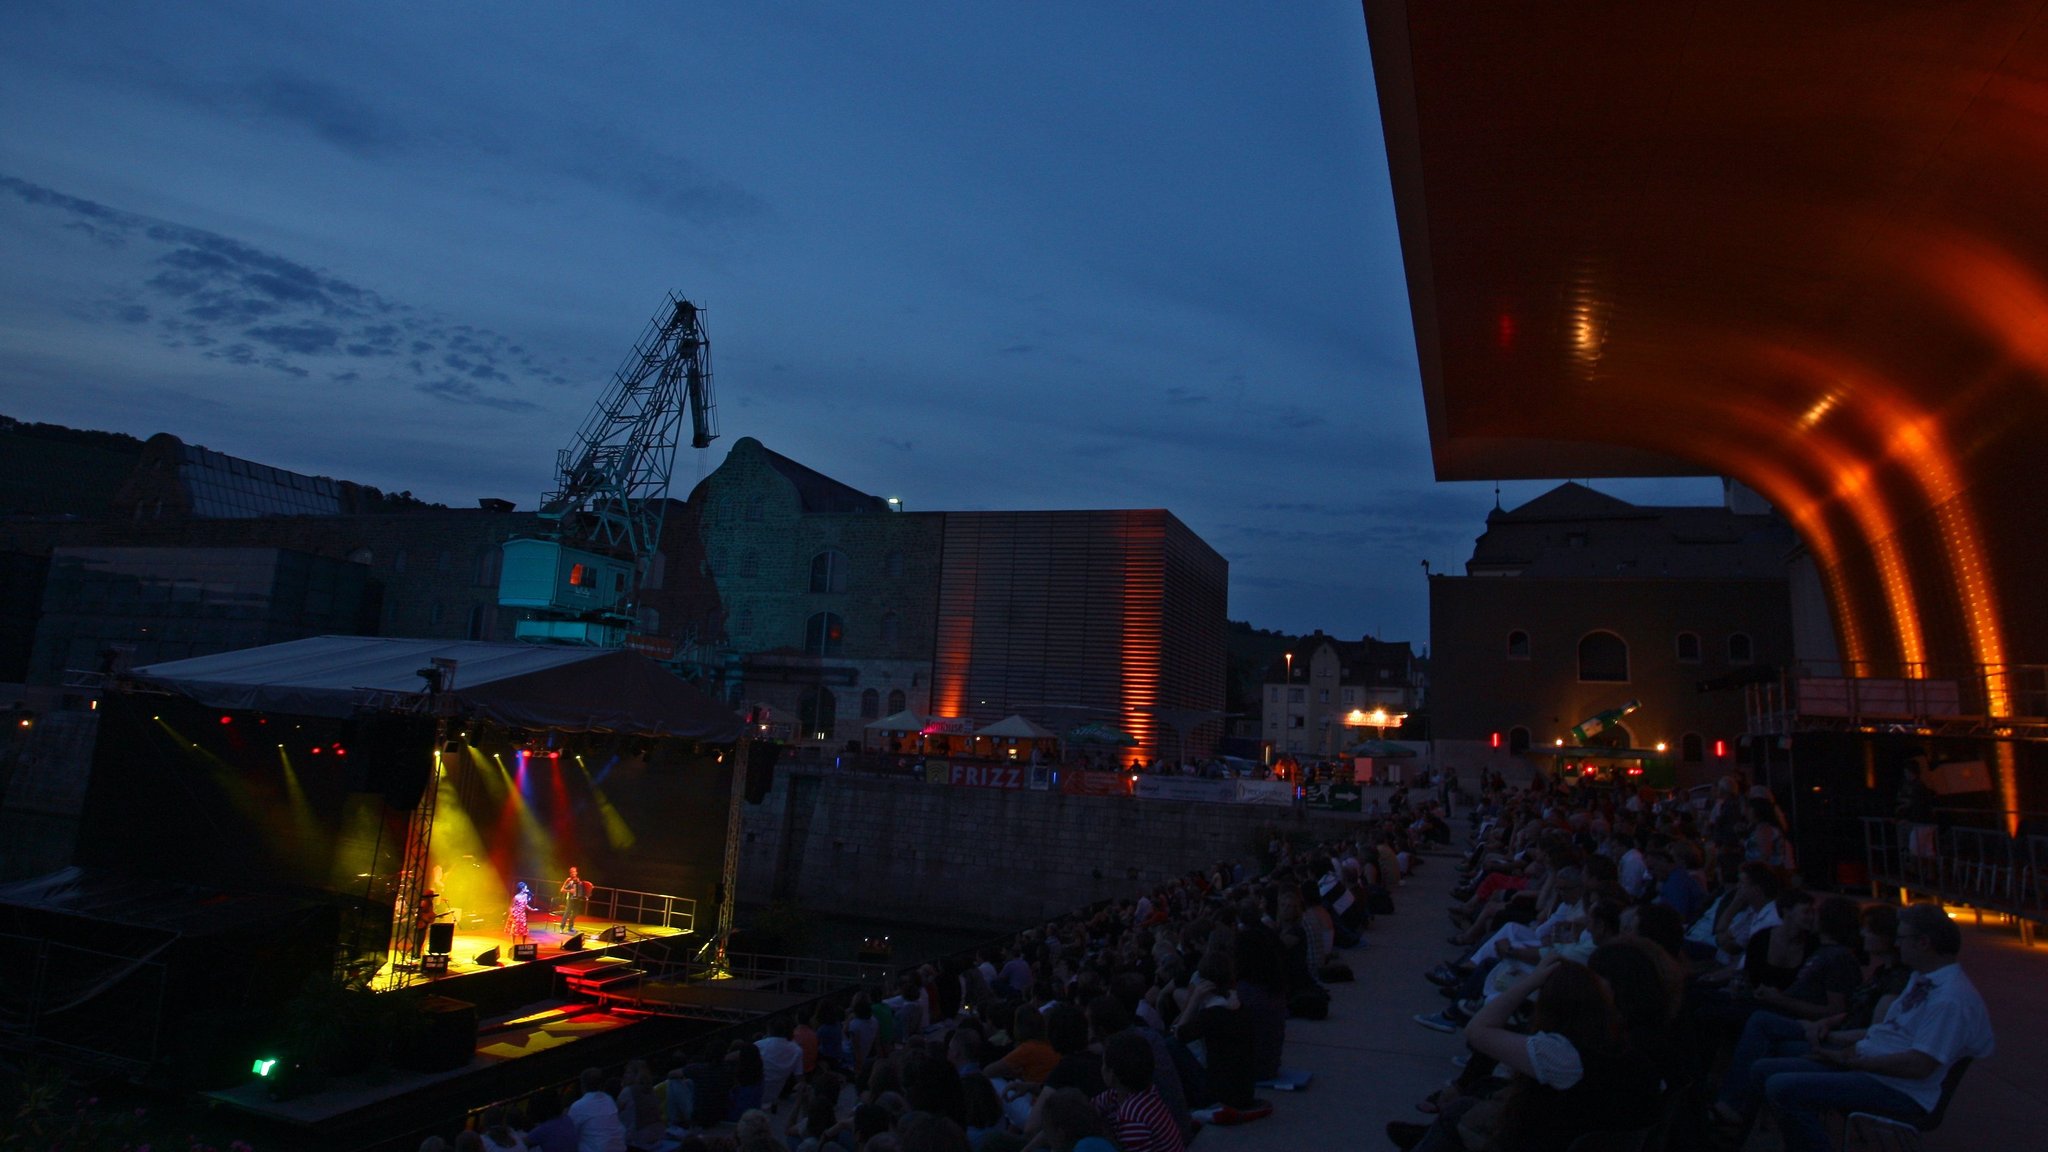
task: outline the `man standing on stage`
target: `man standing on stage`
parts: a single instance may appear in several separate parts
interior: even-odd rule
[[[560,890],[563,898],[563,909],[560,927],[564,933],[574,933],[577,914],[587,899],[592,885],[580,879],[576,866],[571,866]]]

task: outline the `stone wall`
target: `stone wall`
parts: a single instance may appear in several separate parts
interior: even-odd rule
[[[783,771],[763,803],[745,809],[740,886],[741,902],[752,905],[787,899],[807,908],[892,922],[1003,929],[1039,921],[1104,898],[1123,898],[1217,860],[1249,861],[1276,827],[1330,838],[1355,825],[1356,818],[1256,806],[1159,801],[930,784],[916,779]]]

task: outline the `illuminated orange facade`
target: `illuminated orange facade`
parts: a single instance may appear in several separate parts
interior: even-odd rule
[[[1372,0],[1365,4],[1438,475],[1445,479],[1721,473],[1736,476],[1771,500],[1798,529],[1828,590],[1841,659],[1886,675],[1943,675],[1965,681],[1984,716],[2024,714],[2008,665],[2048,662],[2048,617],[2035,590],[2048,575],[2048,503],[2037,491],[2048,412],[2048,216],[2048,29],[2036,4],[1913,7],[1820,2],[1481,6]]]
[[[1195,723],[1186,734],[1186,749],[1161,716],[1222,708],[1228,563],[1168,511],[1155,510],[946,513],[933,682],[934,710],[986,723],[1016,712],[1065,726],[1096,720],[1130,733],[1139,743],[1118,755],[1146,759],[1209,754],[1221,723]]]

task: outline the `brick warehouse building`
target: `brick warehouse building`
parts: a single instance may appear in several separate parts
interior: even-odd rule
[[[1189,716],[1222,712],[1228,566],[1224,559],[1166,510],[979,512],[903,512],[742,437],[688,500],[719,601],[715,624],[740,661],[740,697],[770,707],[776,732],[823,751],[858,741],[866,722],[904,708],[980,726],[1016,713],[1061,730],[1092,719],[1136,736],[1132,757],[1180,756],[1180,728],[1186,728],[1186,755],[1207,755],[1220,731],[1220,720],[1189,721]]]

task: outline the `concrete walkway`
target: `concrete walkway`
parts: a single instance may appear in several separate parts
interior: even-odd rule
[[[1289,1020],[1284,1062],[1316,1073],[1315,1083],[1304,1093],[1260,1092],[1275,1105],[1273,1116],[1241,1127],[1205,1129],[1193,1147],[1203,1152],[1296,1152],[1327,1149],[1348,1152],[1391,1152],[1383,1130],[1388,1120],[1428,1121],[1413,1105],[1456,1073],[1449,1059],[1465,1051],[1461,1038],[1431,1031],[1412,1022],[1413,1014],[1438,1010],[1445,1001],[1421,974],[1454,953],[1445,911],[1455,879],[1456,855],[1426,856],[1427,864],[1396,893],[1397,914],[1376,919],[1361,945],[1342,954],[1358,975],[1357,983],[1333,985],[1330,1017],[1323,1021]],[[1987,1000],[1998,1036],[1997,1054],[1971,1067],[1942,1129],[1925,1138],[1927,1152],[2048,1148],[2048,1123],[2041,1118],[2048,1099],[2048,946],[2022,947],[2013,928],[1989,922],[1979,928],[1968,913],[1957,914],[1965,938],[1962,964]]]
[[[1446,1001],[1421,975],[1454,951],[1445,941],[1451,930],[1444,911],[1455,882],[1456,855],[1434,854],[1395,894],[1396,914],[1376,918],[1361,944],[1342,953],[1359,977],[1355,983],[1331,985],[1332,1001],[1329,1018],[1322,1021],[1289,1020],[1284,1063],[1316,1073],[1314,1085],[1302,1093],[1260,1091],[1274,1106],[1273,1116],[1241,1127],[1207,1127],[1198,1139],[1194,1149],[1219,1152],[1392,1149],[1383,1132],[1387,1120],[1428,1121],[1413,1105],[1457,1073],[1448,1060],[1465,1050],[1460,1038],[1431,1031],[1412,1022],[1413,1014],[1438,1010]]]

